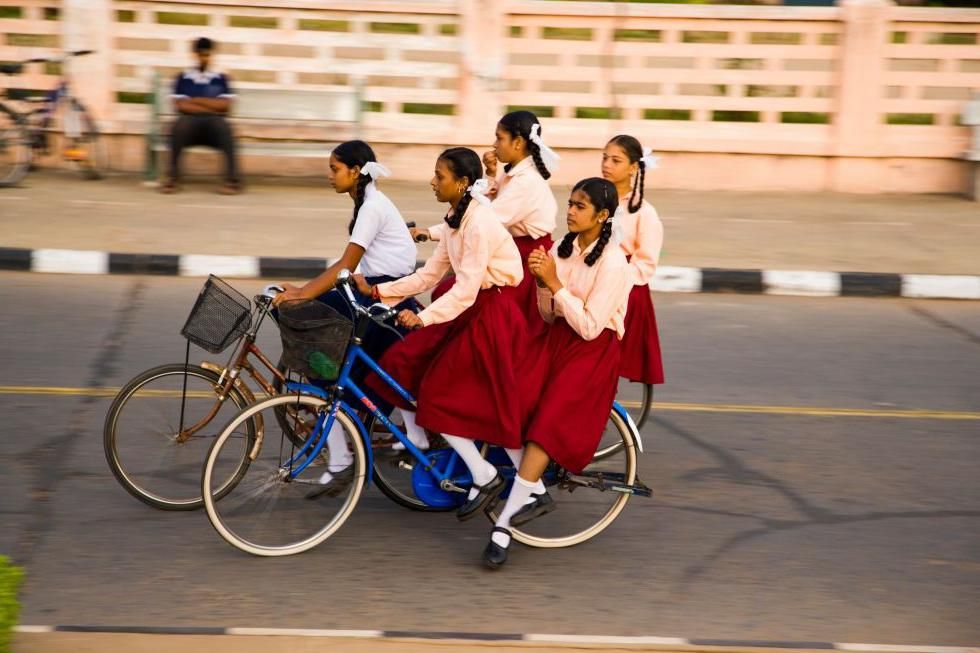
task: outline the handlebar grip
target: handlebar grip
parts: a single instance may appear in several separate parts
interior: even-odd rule
[[[418,233],[414,238],[414,242],[425,242],[429,239],[427,235],[423,233]],[[416,224],[414,221],[406,222],[406,227],[410,228],[416,228]]]
[[[85,50],[81,50],[73,51],[69,52],[70,56],[82,56],[94,53],[94,50],[87,49]]]

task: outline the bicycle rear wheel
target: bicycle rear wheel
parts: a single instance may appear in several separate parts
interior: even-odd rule
[[[0,103],[0,187],[6,187],[13,186],[20,182],[28,172],[31,159],[31,150],[28,135],[22,118],[16,113]]]
[[[324,494],[314,498],[307,498],[308,494],[320,487],[319,480],[329,461],[326,445],[316,456],[302,453],[289,434],[304,432],[311,423],[310,415],[315,415],[314,428],[306,439],[315,443],[321,439],[331,406],[326,400],[309,395],[293,394],[271,397],[248,407],[231,420],[211,446],[201,476],[201,485],[205,508],[212,525],[229,544],[245,552],[261,556],[282,556],[300,553],[318,545],[337,531],[351,514],[363,490],[366,473],[365,452],[358,428],[346,413],[337,411],[335,418],[340,425],[348,447],[353,456],[352,481],[333,495]],[[264,436],[253,451],[254,456],[237,484],[223,495],[220,482],[236,464],[236,441],[241,438],[249,422],[261,418],[266,427]],[[295,422],[284,429],[280,423],[280,419]],[[288,407],[284,418],[277,408]],[[313,461],[303,469],[302,465],[308,457]]]
[[[107,164],[107,154],[96,124],[90,113],[80,100],[73,97],[65,115],[65,141],[63,154],[69,160],[75,163],[86,179],[94,180],[101,179]]]
[[[545,472],[544,481],[557,507],[554,512],[512,529],[514,539],[527,545],[540,548],[556,548],[572,546],[591,539],[607,528],[623,510],[631,494],[631,488],[637,481],[637,444],[626,423],[615,411],[611,411],[603,437],[605,441],[617,440],[617,448],[602,460],[595,460],[579,474],[572,474],[552,463]],[[492,520],[496,520],[501,503],[489,515]]]
[[[619,390],[617,394],[617,401],[624,407],[639,431],[647,421],[652,406],[654,389],[654,385],[637,382],[631,382],[625,379],[620,379]],[[622,445],[622,441],[617,437],[610,437],[607,432],[599,446],[593,460],[600,460],[618,452]]]
[[[152,368],[134,378],[119,391],[107,412],[103,436],[106,459],[111,470],[121,485],[132,495],[144,503],[163,510],[193,510],[203,505],[200,489],[200,470],[210,445],[217,436],[226,420],[250,403],[234,387],[224,402],[219,399],[220,387],[218,373],[193,365],[186,366],[178,363]],[[261,426],[253,420],[248,422],[237,445],[238,462],[221,482],[221,490],[226,491],[245,467],[247,453]],[[181,431],[201,422],[213,411],[217,411],[201,428],[185,439],[179,436]],[[181,426],[181,413],[185,387],[187,396],[183,401],[183,421]]]

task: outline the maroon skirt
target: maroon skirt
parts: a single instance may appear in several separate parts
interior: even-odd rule
[[[549,251],[554,244],[550,234],[536,239],[529,236],[514,237],[514,241],[520,253],[523,266],[524,276],[521,282],[517,287],[504,289],[514,296],[515,300],[527,318],[528,323],[532,328],[532,335],[541,330],[544,323],[537,308],[537,301],[536,284],[528,266],[528,257],[531,252],[539,247],[544,247],[545,251]],[[441,281],[433,291],[431,296],[433,302],[447,292],[455,282],[455,276],[450,275]]]
[[[664,375],[660,343],[655,311],[651,297],[649,285],[634,285],[630,293],[625,321],[625,334],[621,344],[621,358],[619,376],[635,381],[650,384],[664,384]]]
[[[521,367],[520,389],[522,417],[525,424],[524,440],[541,446],[553,460],[573,473],[581,472],[592,460],[607,424],[617,390],[620,355],[620,343],[614,330],[606,329],[594,340],[586,341],[573,330],[563,318],[556,318],[554,323],[531,341],[528,359]]]
[[[404,340],[391,346],[379,361],[380,366],[418,400],[416,423],[432,431],[475,439],[510,448],[520,448],[522,440],[521,407],[514,389],[517,383],[516,366],[526,349],[526,328],[511,294],[496,287],[479,291],[474,304],[452,321],[428,326],[408,334]],[[410,410],[414,408],[372,372],[364,383],[392,405]]]

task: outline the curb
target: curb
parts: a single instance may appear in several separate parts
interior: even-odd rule
[[[660,266],[650,287],[657,292],[726,292],[758,294],[808,296],[894,297],[980,300],[980,275],[948,275],[705,268]],[[185,276],[207,276],[211,274],[232,278],[310,278],[320,273],[331,263],[331,259],[180,254],[138,254],[83,250],[0,248],[0,270],[77,274],[131,274]]]
[[[452,640],[466,643],[517,642],[544,644],[583,644],[603,646],[640,645],[676,650],[731,649],[776,649],[845,651],[851,653],[980,653],[980,648],[950,646],[849,643],[806,641],[715,639],[682,638],[650,636],[610,636],[447,632],[419,631],[292,629],[241,627],[164,627],[142,626],[98,626],[76,625],[41,626],[24,625],[14,627],[15,633],[38,634],[59,632],[72,633],[171,635],[209,635],[309,637],[357,639],[375,639]]]

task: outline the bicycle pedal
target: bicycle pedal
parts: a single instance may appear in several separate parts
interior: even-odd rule
[[[87,159],[87,155],[84,150],[74,149],[68,149],[63,152],[64,159],[75,161],[83,161]]]

